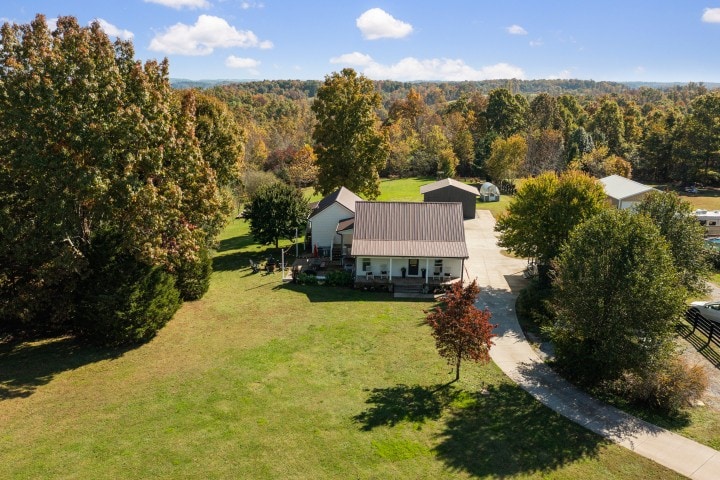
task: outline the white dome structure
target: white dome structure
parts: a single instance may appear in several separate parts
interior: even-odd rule
[[[490,182],[486,182],[482,184],[479,190],[480,196],[481,201],[485,202],[494,201],[500,201],[500,192],[497,186]]]

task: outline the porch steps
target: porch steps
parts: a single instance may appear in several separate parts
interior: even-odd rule
[[[394,286],[394,291],[396,295],[399,294],[422,294],[422,284],[400,284],[396,283]]]

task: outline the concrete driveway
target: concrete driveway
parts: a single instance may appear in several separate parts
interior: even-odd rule
[[[465,221],[466,240],[470,257],[466,263],[468,279],[477,278],[481,291],[478,307],[487,307],[492,313],[492,322],[497,323],[495,345],[490,352],[493,360],[511,379],[545,405],[573,421],[610,440],[692,479],[715,480],[720,479],[720,452],[641,420],[596,400],[573,387],[547,367],[525,339],[518,323],[514,307],[517,294],[524,284],[522,273],[527,261],[504,256],[497,244],[497,236],[494,230],[495,221],[488,210],[479,210],[475,219]]]

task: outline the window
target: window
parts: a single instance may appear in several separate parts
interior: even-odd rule
[[[366,272],[371,271],[371,260],[368,258],[363,258],[362,261],[362,271]]]
[[[434,269],[433,271],[435,275],[438,275],[442,273],[443,269],[443,260],[441,259],[435,259],[434,262]]]

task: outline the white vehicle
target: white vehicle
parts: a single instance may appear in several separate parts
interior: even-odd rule
[[[692,302],[689,310],[698,312],[701,316],[707,320],[715,323],[720,324],[720,301],[711,301],[707,302],[697,301],[696,302]]]
[[[695,210],[694,214],[701,225],[705,227],[705,235],[715,236],[720,235],[720,211],[716,210],[707,210],[699,209]]]

